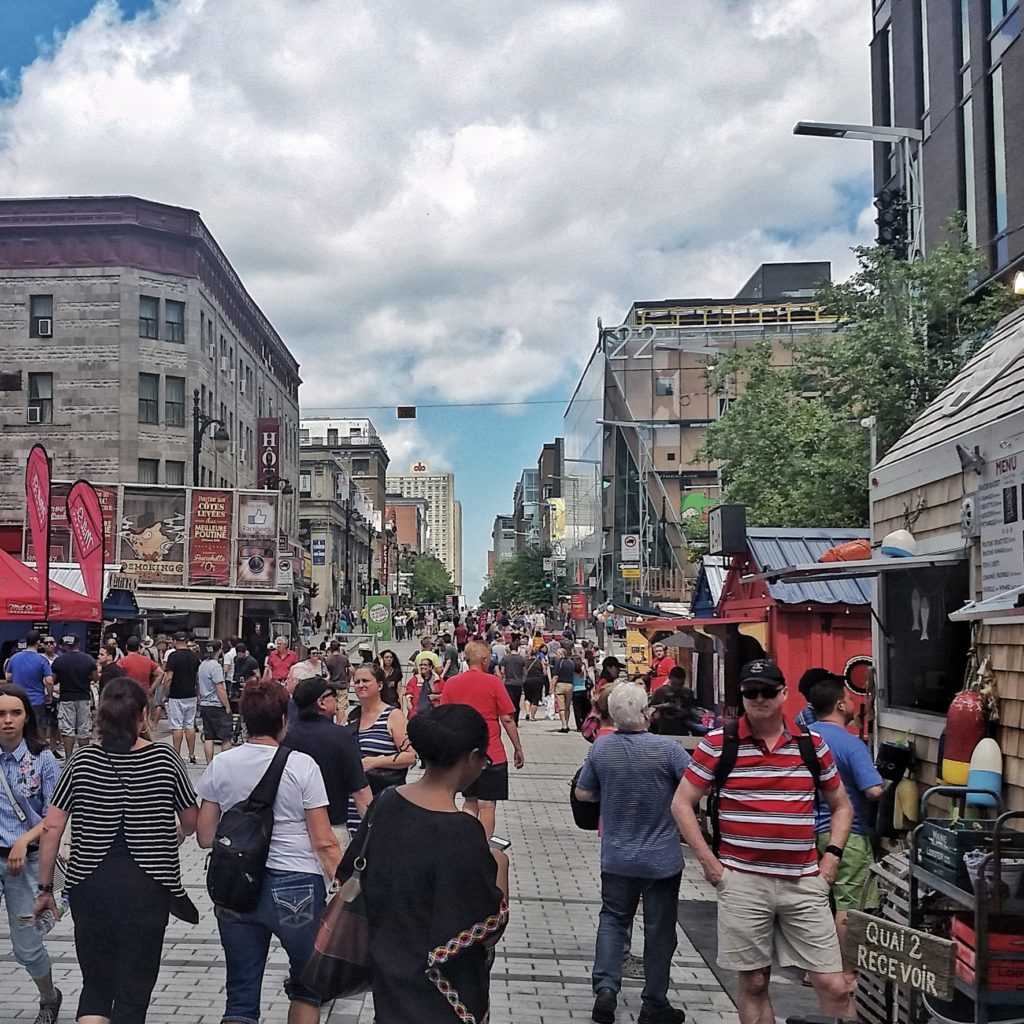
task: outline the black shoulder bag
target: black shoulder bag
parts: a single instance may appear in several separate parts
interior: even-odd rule
[[[279,745],[270,765],[248,798],[224,812],[218,825],[208,860],[207,890],[215,906],[239,913],[248,913],[256,909],[266,869],[274,822],[273,807],[290,749]]]

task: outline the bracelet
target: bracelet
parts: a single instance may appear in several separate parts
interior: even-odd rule
[[[37,887],[37,895],[52,894],[53,892],[53,884],[44,884],[40,883]]]
[[[834,845],[828,845],[825,849],[825,854],[830,854],[837,858],[837,860],[842,860],[844,853],[844,848]]]

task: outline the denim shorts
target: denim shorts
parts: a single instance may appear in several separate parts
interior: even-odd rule
[[[225,1020],[260,1024],[262,985],[271,937],[276,936],[289,958],[289,975],[283,988],[289,1000],[319,1006],[321,1001],[317,993],[301,984],[301,975],[310,957],[325,906],[326,893],[323,875],[267,869],[256,910],[244,915],[217,907],[216,914],[227,967]]]

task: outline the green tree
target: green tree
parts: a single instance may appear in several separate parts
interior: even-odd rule
[[[444,601],[445,596],[453,592],[453,586],[450,574],[443,562],[431,555],[422,555],[414,559],[400,559],[400,571],[411,573],[410,592],[414,603],[438,603]]]
[[[723,358],[715,373],[722,375],[741,370],[747,380],[742,394],[730,404],[727,414],[709,426],[700,458],[721,460],[725,500],[745,505],[750,523],[780,526],[856,526],[866,521],[867,503],[865,480],[868,467],[867,437],[858,424],[845,421],[820,398],[804,398],[802,371],[796,367],[772,368],[772,344],[765,342],[747,351]]]
[[[859,269],[848,281],[824,285],[816,298],[824,312],[837,316],[837,330],[789,347],[793,366],[773,367],[770,343],[722,357],[709,372],[710,384],[721,394],[739,387],[742,392],[723,417],[709,427],[704,445],[695,458],[721,461],[725,500],[747,505],[751,523],[784,526],[858,526],[867,523],[868,434],[859,426],[862,418],[875,415],[879,456],[883,455],[957,373],[1015,301],[1001,284],[978,291],[975,283],[983,270],[984,258],[968,244],[960,220],[948,224],[949,241],[936,247],[922,260],[911,263],[895,260],[882,247],[855,248]]]
[[[551,556],[550,547],[527,547],[516,552],[509,558],[498,563],[490,581],[481,595],[481,604],[487,606],[516,607],[528,605],[547,607],[553,602],[554,589],[545,585],[550,579],[550,573],[544,574],[543,559]]]

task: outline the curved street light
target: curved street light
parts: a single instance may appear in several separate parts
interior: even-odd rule
[[[193,397],[193,486],[199,487],[200,465],[200,454],[203,435],[212,425],[217,428],[212,435],[214,449],[219,454],[223,454],[228,451],[231,439],[226,429],[224,421],[218,418],[203,415],[200,409],[200,389],[194,389]]]

